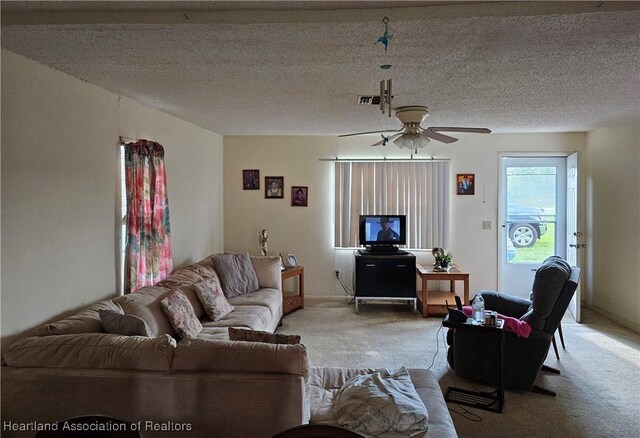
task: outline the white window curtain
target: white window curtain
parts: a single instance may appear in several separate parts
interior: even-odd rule
[[[409,162],[395,162],[391,161],[375,162],[340,161],[335,163],[335,247],[359,247],[359,215],[364,214],[404,214],[407,219],[407,247],[415,249],[425,249],[435,247],[449,247],[450,225],[450,161]]]

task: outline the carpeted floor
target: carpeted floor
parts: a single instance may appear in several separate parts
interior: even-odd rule
[[[640,436],[640,335],[615,324],[591,311],[583,310],[583,323],[578,324],[568,317],[563,320],[563,331],[567,350],[560,350],[560,361],[550,352],[546,364],[559,369],[562,375],[541,373],[537,381],[537,385],[556,391],[558,396],[552,397],[531,393],[506,391],[504,413],[498,414],[449,403],[451,414],[460,437],[561,437],[574,438]],[[441,318],[425,318],[413,313],[408,306],[375,303],[361,306],[359,314],[355,314],[353,306],[344,302],[307,300],[304,308],[286,316],[277,333],[299,334],[308,349],[311,365],[338,367],[395,368],[399,366],[429,368],[436,374],[443,390],[455,383],[446,363],[445,329],[440,330]],[[486,386],[455,376],[457,386],[473,389],[491,389]]]

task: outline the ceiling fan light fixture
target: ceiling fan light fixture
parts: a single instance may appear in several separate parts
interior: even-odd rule
[[[424,148],[430,143],[430,139],[424,137],[418,132],[414,133],[405,133],[400,136],[394,140],[394,144],[401,149],[406,148],[413,151]]]

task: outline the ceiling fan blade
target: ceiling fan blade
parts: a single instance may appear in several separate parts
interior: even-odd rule
[[[485,133],[487,134],[493,132],[487,128],[481,128],[459,127],[430,127],[430,129],[436,132],[450,132],[473,133]]]
[[[458,141],[456,138],[433,131],[432,128],[428,128],[422,132],[422,136],[448,144]]]
[[[339,138],[343,137],[347,137],[361,135],[378,133],[393,132],[398,132],[402,130],[404,128],[400,128],[402,129],[396,130],[390,129],[373,131],[363,132],[348,134],[338,135]]]

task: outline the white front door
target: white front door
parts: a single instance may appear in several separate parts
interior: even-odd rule
[[[529,299],[535,273],[545,259],[553,254],[566,258],[566,157],[510,156],[500,156],[501,175],[499,211],[499,219],[502,226],[499,238],[500,252],[498,290],[523,298]]]
[[[580,267],[580,261],[581,249],[585,247],[582,241],[583,234],[580,227],[579,200],[580,200],[579,181],[579,154],[576,152],[567,157],[567,239],[566,260],[572,266],[576,266]],[[569,310],[576,322],[580,322],[581,306],[580,307],[581,299],[580,282],[569,305]]]

